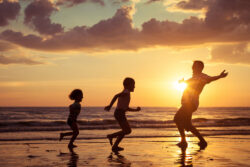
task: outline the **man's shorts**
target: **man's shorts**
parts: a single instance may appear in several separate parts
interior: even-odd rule
[[[177,125],[178,123],[178,126],[183,127],[186,131],[190,131],[191,127],[193,127],[191,120],[192,118],[192,114],[193,112],[182,106],[177,112],[174,117],[174,121]]]

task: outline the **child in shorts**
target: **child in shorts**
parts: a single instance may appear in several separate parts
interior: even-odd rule
[[[77,118],[80,113],[81,109],[81,105],[80,102],[81,102],[83,98],[83,94],[81,90],[79,89],[74,89],[69,96],[70,99],[75,101],[74,102],[74,103],[69,106],[69,115],[67,120],[67,124],[69,125],[73,132],[60,133],[60,136],[59,141],[60,141],[66,136],[72,136],[72,137],[68,145],[69,148],[72,148],[77,147],[77,146],[73,144],[75,140],[79,133],[79,129],[77,123]]]
[[[124,137],[124,136],[129,134],[131,133],[131,129],[126,117],[126,111],[132,111],[136,112],[141,110],[140,106],[135,109],[129,107],[130,99],[130,92],[133,92],[135,87],[135,83],[134,79],[130,78],[125,78],[123,82],[124,90],[120,93],[116,94],[109,105],[104,108],[104,110],[109,111],[114,103],[118,99],[117,107],[116,108],[114,114],[115,119],[116,119],[120,126],[122,130],[114,133],[112,134],[107,135],[107,139],[108,138],[111,145],[113,151],[119,151],[124,150],[123,148],[118,146],[121,141]],[[114,144],[113,143],[112,139],[115,138],[116,138],[117,136],[117,138]]]
[[[189,79],[185,81],[181,80],[180,82],[184,82],[187,83],[187,87],[183,93],[181,103],[182,105],[175,115],[174,120],[181,136],[181,142],[177,144],[178,146],[183,147],[187,147],[187,144],[185,136],[185,130],[187,131],[191,131],[194,135],[198,137],[200,141],[198,144],[202,147],[206,147],[207,143],[197,129],[193,126],[191,121],[193,112],[195,112],[197,109],[199,105],[199,96],[201,93],[205,85],[211,82],[227,76],[229,74],[224,70],[220,75],[216,76],[209,76],[203,73],[202,72],[202,71],[204,67],[204,63],[201,61],[194,61],[193,64],[192,68],[193,72],[193,76]]]

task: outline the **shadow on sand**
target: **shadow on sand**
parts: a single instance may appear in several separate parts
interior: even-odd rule
[[[74,152],[73,148],[69,148],[70,154],[70,158],[68,163],[67,164],[68,167],[77,167],[77,163],[79,158],[79,155],[78,154]]]

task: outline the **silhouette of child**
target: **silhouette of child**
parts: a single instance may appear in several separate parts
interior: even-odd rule
[[[185,136],[185,131],[183,130],[190,131],[196,136],[199,138],[200,142],[198,143],[200,146],[205,148],[207,146],[207,142],[205,140],[196,128],[193,126],[191,121],[192,117],[192,113],[196,111],[199,105],[199,96],[203,89],[205,85],[211,82],[227,76],[229,74],[225,72],[225,69],[221,74],[217,76],[209,76],[203,73],[202,72],[202,71],[204,67],[204,63],[201,61],[194,61],[193,64],[192,68],[193,72],[193,76],[189,79],[185,81],[184,79],[178,82],[183,82],[187,83],[187,87],[183,93],[181,103],[182,105],[175,115],[174,120],[181,136],[181,142],[177,144],[178,146],[183,147],[187,147],[187,144]]]
[[[81,110],[81,106],[80,102],[81,102],[83,98],[83,94],[81,90],[79,89],[74,89],[69,96],[70,99],[75,101],[74,102],[74,103],[69,106],[69,110],[70,112],[67,120],[67,124],[69,125],[73,132],[60,133],[60,136],[59,141],[60,141],[66,136],[72,136],[72,137],[68,145],[69,148],[77,147],[73,143],[78,135],[79,133],[79,131],[77,123],[77,118]]]
[[[108,138],[111,145],[113,151],[119,151],[124,150],[123,148],[119,147],[118,146],[121,141],[124,137],[124,136],[129,134],[131,133],[131,129],[126,117],[125,112],[128,111],[132,111],[136,112],[141,110],[140,106],[135,109],[129,107],[130,99],[130,92],[133,92],[135,87],[135,83],[134,79],[130,78],[125,78],[123,82],[124,90],[120,93],[116,94],[109,105],[104,108],[104,110],[109,111],[115,102],[117,98],[118,100],[117,106],[114,113],[115,120],[116,119],[120,126],[122,130],[112,134],[107,135],[107,139]],[[116,142],[115,140],[114,146],[112,140],[114,138],[117,137]]]

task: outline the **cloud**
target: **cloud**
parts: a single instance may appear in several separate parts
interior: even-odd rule
[[[116,14],[112,18],[105,20],[103,20],[96,24],[91,27],[86,27],[84,26],[80,27],[76,27],[71,30],[61,34],[56,35],[51,38],[45,40],[41,37],[34,35],[24,35],[20,32],[15,32],[11,30],[7,30],[1,33],[0,37],[6,40],[25,47],[33,49],[42,50],[48,50],[52,51],[80,49],[91,50],[96,50],[119,49],[134,49],[138,48],[136,41],[136,37],[139,31],[132,28],[132,17],[131,15],[133,11],[133,7],[123,7],[117,10]]]
[[[12,57],[8,56],[0,55],[0,64],[6,65],[11,64],[21,64],[30,65],[34,65],[43,64],[42,62],[36,61],[29,58],[17,56],[10,56]]]
[[[106,20],[102,20],[96,24],[90,27],[84,26],[78,26],[68,31],[60,33],[46,39],[36,35],[24,35],[23,33],[10,30],[6,30],[0,34],[0,38],[27,48],[39,50],[50,51],[82,50],[89,51],[120,50],[137,50],[142,48],[146,48],[160,46],[177,46],[196,45],[208,43],[222,43],[226,42],[235,43],[250,41],[250,12],[246,9],[250,9],[250,1],[220,0],[213,1],[211,0],[208,6],[206,16],[205,18],[190,17],[186,19],[181,23],[166,20],[162,21],[152,19],[142,24],[142,29],[133,28],[133,20],[132,16],[135,8],[129,6],[125,6],[118,9],[114,16]]]
[[[54,4],[51,1],[47,0],[35,0],[28,5],[25,10],[25,21],[23,22],[27,23],[32,26],[33,29],[37,31],[41,34],[50,35],[54,35],[54,34],[63,32],[64,30],[61,24],[52,23],[50,17],[52,13],[58,10]]]
[[[232,0],[186,0],[185,1],[181,1],[175,5],[177,6],[175,7],[185,10],[197,10],[206,9],[205,20],[206,25],[217,30],[223,29],[224,30],[231,30],[241,25],[245,25],[249,26],[250,20],[250,11],[249,13],[250,5],[250,1]]]
[[[250,5],[250,1],[230,0],[215,0],[217,1],[213,1],[213,3],[209,4],[209,6],[206,15],[205,21],[207,25],[211,28],[218,30],[228,31],[232,31],[237,28],[240,28],[241,26],[246,27],[249,31],[250,17],[250,11],[249,13]]]
[[[215,0],[189,0],[187,1],[181,1],[175,5],[177,6],[177,7],[182,9],[189,10],[200,10],[208,7],[209,3],[210,3]]]
[[[7,0],[4,0],[0,1],[0,26],[4,26],[8,25],[8,20],[11,20],[15,19],[19,12],[21,7],[20,8],[20,4],[18,2]]]
[[[32,65],[45,64],[42,62],[34,60],[31,56],[23,56],[27,53],[25,53],[21,50],[20,49],[17,45],[12,44],[8,42],[2,41],[0,39],[0,64],[4,65],[13,64],[21,64]],[[9,56],[4,56],[7,55]]]
[[[162,2],[162,0],[149,0],[145,3],[147,4],[150,4],[156,2]]]
[[[16,46],[8,42],[0,41],[0,52],[3,52],[14,49],[15,47],[16,49]]]
[[[218,46],[212,49],[211,53],[212,59],[211,57],[211,61],[216,62],[230,63],[235,64],[239,63],[242,64],[246,64],[250,65],[250,52],[248,48],[248,43],[240,43],[235,45],[231,44],[232,45],[226,45]]]
[[[78,5],[79,4],[88,2],[97,3],[103,6],[105,5],[104,1],[102,0],[57,0],[56,3],[56,5],[65,5],[69,7],[71,7],[75,5]]]

